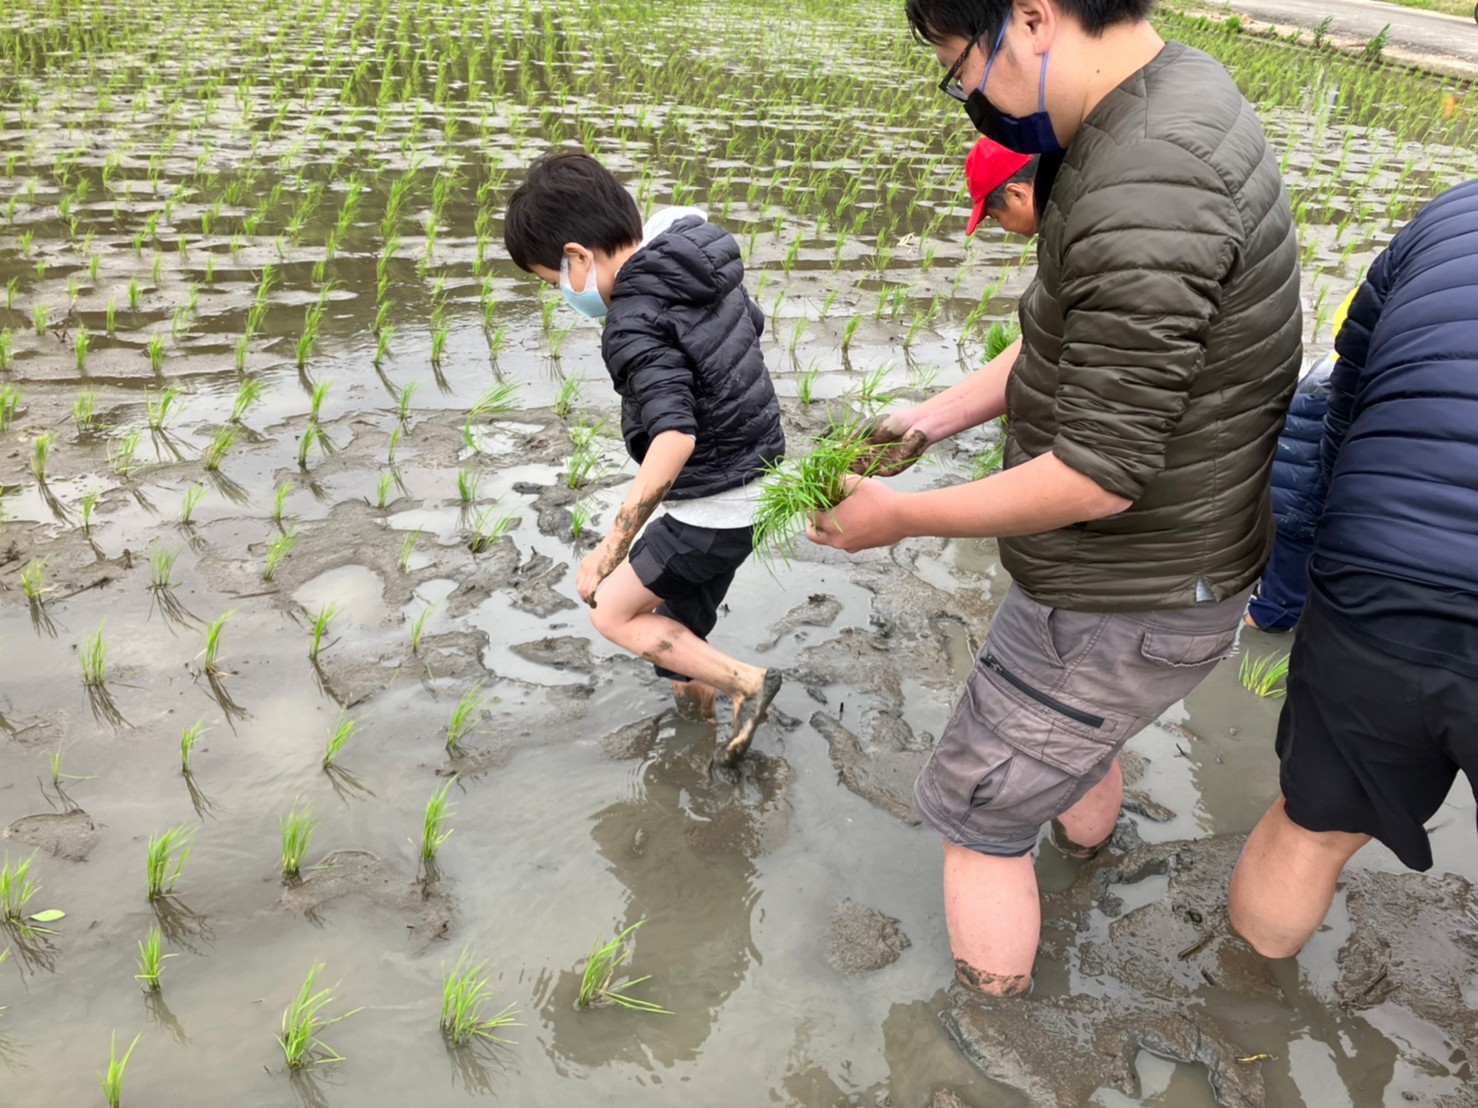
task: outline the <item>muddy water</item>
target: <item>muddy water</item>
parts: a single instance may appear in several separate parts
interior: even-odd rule
[[[614,415],[592,325],[555,311],[494,250],[509,168],[594,117],[593,146],[653,204],[695,200],[723,213],[749,255],[749,286],[770,317],[766,346],[794,442],[824,425],[826,403],[860,406],[865,385],[911,397],[952,382],[977,355],[981,324],[1006,317],[1030,276],[1031,250],[987,229],[965,246],[957,164],[970,137],[932,101],[926,66],[887,4],[779,37],[727,7],[628,25],[580,8],[551,64],[536,9],[494,11],[439,37],[434,7],[400,38],[457,60],[457,93],[437,101],[434,67],[379,109],[379,78],[347,80],[357,44],[311,8],[273,16],[215,8],[187,25],[173,8],[146,11],[74,59],[63,40],[1,75],[10,107],[0,113],[1,286],[20,416],[1,436],[0,816],[12,860],[37,849],[35,909],[64,909],[56,936],[10,934],[0,984],[4,1105],[91,1103],[110,1033],[143,1035],[128,1071],[125,1103],[389,1105],[493,1095],[515,1104],[922,1104],[944,1087],[972,1105],[1028,1103],[963,1055],[939,1020],[953,1008],[934,838],[913,823],[908,792],[1006,586],[991,543],[912,543],[852,559],[808,549],[773,575],[756,563],[741,573],[716,639],[792,674],[740,774],[714,774],[715,730],[675,719],[650,673],[595,638],[573,592],[573,567],[618,502],[629,467],[606,439],[607,472],[577,493],[564,486],[574,426]],[[1350,926],[1342,898],[1327,930],[1271,993],[1210,986],[1178,1000],[1220,1019],[1266,1081],[1266,1104],[1371,1104],[1459,1095],[1468,1071],[1461,1030],[1398,1000],[1345,1009],[1338,957]],[[1246,831],[1274,792],[1273,704],[1249,696],[1228,666],[1136,742],[1133,828],[1149,844]],[[1332,173],[1367,207],[1473,167],[1474,150],[1446,139],[1421,148],[1418,174],[1377,168],[1387,134],[1316,87],[1306,106],[1269,111],[1296,192],[1322,195]],[[1076,893],[1095,875],[1044,848],[1038,868],[1063,907],[1040,969],[1039,998],[1090,995],[1132,1012],[1149,991],[1141,978],[1084,969],[1079,946],[1166,902],[1172,876],[1123,881],[1108,908]],[[500,999],[523,1008],[511,1047],[448,1051],[436,1029],[441,971],[465,945],[487,961]],[[1336,304],[1389,228],[1370,212],[1353,221],[1321,202],[1305,229],[1310,338],[1322,299]],[[289,1079],[273,1040],[282,1008],[314,962],[357,1015],[322,1035],[347,1061]],[[669,1016],[574,1008],[580,963],[593,942],[639,920],[630,971]],[[1206,1068],[1131,1049],[1138,1093],[1108,1087],[1122,1075],[1086,1069],[1093,1104],[1210,1105]],[[266,266],[276,274],[241,369],[265,388],[216,473],[199,456],[231,413],[241,339]],[[174,897],[151,904],[143,894],[146,839],[175,824],[196,830]],[[1472,797],[1458,792],[1434,821],[1438,870],[1472,876]],[[278,874],[277,820],[297,805],[319,818],[303,882],[285,886]],[[414,850],[426,798],[454,774],[452,835],[428,874]],[[908,488],[963,479],[987,436],[975,432],[899,483]],[[154,922],[167,933],[163,994],[145,998],[134,982],[134,944]],[[383,298],[374,287],[390,190],[405,175],[411,183]],[[453,706],[480,681],[488,701],[457,753],[444,747]],[[321,339],[299,370],[294,347],[324,279],[332,279]],[[76,650],[99,627],[107,644],[106,685],[84,689]],[[476,398],[500,381],[518,385],[514,410],[462,424]],[[369,189],[331,259],[325,242],[356,171]],[[146,428],[146,397],[174,384],[185,406],[157,435]],[[324,740],[345,713],[360,725],[332,774],[320,768]],[[627,103],[567,90],[586,70],[623,80]],[[477,555],[466,544],[479,516],[512,518],[506,535]],[[316,445],[298,462],[313,385],[326,382]],[[203,672],[203,626],[226,613],[216,675]],[[377,372],[372,324],[380,301],[397,331]],[[150,590],[150,552],[177,551],[169,590]],[[455,160],[458,178],[428,235],[437,171]],[[97,426],[80,432],[70,414],[81,389],[96,391]],[[312,617],[338,606],[316,665],[308,660]],[[208,728],[181,775],[178,734],[199,719]],[[44,560],[43,600],[28,604],[19,573]],[[565,380],[586,382],[573,414],[550,412]],[[33,7],[10,19],[23,40],[52,25]],[[297,540],[267,581],[268,545],[290,531]],[[132,471],[110,464],[130,431],[141,432]],[[45,482],[30,470],[34,441],[52,435]],[[472,505],[457,497],[460,470],[480,475]],[[205,489],[187,527],[177,522],[188,491]],[[440,365],[430,358],[435,319],[448,329]],[[849,81],[824,80],[845,42]],[[703,46],[685,34],[700,13],[712,30]],[[583,541],[570,531],[575,504],[591,516]],[[150,17],[178,31],[162,53]],[[92,335],[81,369],[73,343],[81,326]],[[654,49],[682,70],[664,85]],[[724,76],[722,110],[701,80]],[[1374,847],[1361,866],[1393,869]],[[1052,1069],[1050,1048],[1023,1068]]]

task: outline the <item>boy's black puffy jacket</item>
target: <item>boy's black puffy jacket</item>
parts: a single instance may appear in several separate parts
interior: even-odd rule
[[[640,464],[653,437],[671,429],[695,436],[694,450],[667,497],[678,501],[711,495],[748,483],[785,451],[778,401],[759,346],[765,317],[742,288],[743,267],[736,239],[721,228],[694,216],[681,219],[630,257],[616,275],[602,343],[604,361],[622,401],[622,432],[630,455]]]

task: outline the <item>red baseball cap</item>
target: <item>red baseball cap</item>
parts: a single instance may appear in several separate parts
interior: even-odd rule
[[[967,185],[974,205],[966,230],[966,236],[972,235],[984,216],[986,197],[1030,161],[1030,156],[1011,151],[987,138],[981,137],[967,156],[965,166]]]

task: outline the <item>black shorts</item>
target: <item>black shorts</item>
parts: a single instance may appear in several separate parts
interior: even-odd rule
[[[1402,659],[1379,650],[1355,633],[1314,590],[1299,624],[1290,666],[1287,700],[1280,717],[1277,738],[1281,786],[1292,822],[1309,830],[1365,833],[1383,842],[1408,867],[1425,872],[1433,862],[1425,824],[1444,802],[1459,770],[1478,783],[1478,680],[1438,667]]]
[[[749,557],[753,550],[752,527],[714,529],[685,524],[665,514],[650,523],[632,547],[628,558],[641,584],[665,602],[656,611],[682,624],[705,641],[717,622],[718,610],[740,565]],[[657,675],[676,681],[688,681],[689,677],[656,665]]]

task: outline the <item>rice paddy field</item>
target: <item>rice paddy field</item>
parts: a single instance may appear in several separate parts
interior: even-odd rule
[[[721,732],[666,712],[665,685],[596,637],[574,594],[574,568],[614,512],[629,474],[593,325],[502,256],[500,211],[523,166],[550,145],[584,146],[628,182],[645,209],[698,203],[740,239],[793,448],[828,424],[948,386],[979,362],[993,324],[1008,323],[1034,264],[1031,244],[986,228],[967,243],[963,159],[975,137],[893,2],[343,0],[14,0],[0,18],[0,849],[0,1105],[442,1105],[484,1098],[514,1105],[1014,1105],[1052,1101],[989,1078],[940,1024],[953,1003],[934,837],[915,824],[908,796],[1006,586],[992,542],[916,542],[853,559],[800,546],[790,562],[745,567],[714,641],[789,675],[751,756],[732,774],[712,767]],[[1166,12],[1162,32],[1221,57],[1265,118],[1298,216],[1309,357],[1327,347],[1331,313],[1397,226],[1444,186],[1478,173],[1478,93],[1471,87]],[[1432,1009],[1336,993],[1351,910],[1342,896],[1330,925],[1269,995],[1212,980],[1172,999],[1230,1028],[1269,1105],[1469,1104],[1471,1040]],[[1247,831],[1277,789],[1271,741],[1278,700],[1249,693],[1230,664],[1132,746],[1132,833],[1150,844]],[[1050,928],[1032,1004],[1080,992],[1132,1010],[1143,978],[1093,971],[1074,951],[1169,894],[1154,873]],[[1130,1051],[1137,1083],[1086,1069],[1080,1104],[1217,1104],[1207,1069]],[[1473,798],[1456,793],[1433,823],[1438,869],[1473,879]],[[941,448],[903,486],[963,480],[992,463],[990,427]],[[1068,895],[1092,875],[1043,847],[1043,888]],[[1050,1072],[1055,1046],[1044,1037],[1021,1066]],[[1249,635],[1248,654],[1278,655],[1287,645]],[[1395,869],[1372,849],[1365,870]]]

